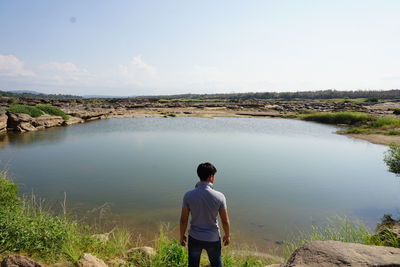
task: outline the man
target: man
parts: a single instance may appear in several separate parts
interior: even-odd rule
[[[224,231],[223,242],[226,247],[230,242],[230,225],[225,196],[220,192],[213,189],[215,178],[216,168],[210,163],[203,163],[198,166],[197,171],[200,180],[196,185],[195,189],[189,191],[184,195],[180,221],[180,242],[182,246],[186,246],[186,231],[188,222],[189,214],[191,215],[191,220],[190,224],[188,245],[189,257],[189,267],[198,267],[199,265],[202,249],[206,249],[209,260],[212,267],[222,267],[221,256],[221,242],[219,229],[217,219],[219,213]]]

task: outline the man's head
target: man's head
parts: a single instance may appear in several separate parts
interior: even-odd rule
[[[217,171],[217,170],[213,164],[207,162],[206,163],[202,163],[198,166],[197,171],[197,173],[201,181],[206,181],[210,179],[208,178],[214,178],[214,176]],[[212,180],[211,182],[213,182]]]

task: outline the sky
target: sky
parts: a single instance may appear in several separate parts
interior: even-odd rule
[[[117,0],[72,0],[46,1],[0,0],[0,90],[34,90],[46,93],[59,93],[79,95],[114,95],[119,96],[176,94],[189,93],[215,93],[318,90],[331,89],[341,90],[396,89],[400,87],[400,0],[225,0]]]

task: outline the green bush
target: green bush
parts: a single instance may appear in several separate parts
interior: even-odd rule
[[[44,114],[40,109],[34,106],[22,105],[18,104],[14,104],[7,108],[7,111],[14,113],[22,113],[27,114],[33,117],[38,117]]]
[[[379,99],[375,97],[370,97],[366,99],[365,98],[365,102],[375,103],[379,102]]]
[[[384,161],[388,167],[390,172],[392,172],[399,176],[400,176],[400,145],[393,143],[389,145],[389,150],[385,152],[384,159]]]
[[[61,116],[64,120],[68,120],[68,115],[65,114],[60,108],[53,106],[49,104],[44,104],[40,105],[37,105],[36,107],[45,113],[50,114],[48,115]]]
[[[186,250],[179,244],[177,240],[172,240],[168,238],[166,234],[168,226],[164,225],[160,225],[159,235],[156,244],[157,253],[152,260],[150,266],[155,267],[182,267],[187,266],[188,255]]]
[[[364,113],[354,112],[339,112],[335,113],[318,113],[307,115],[303,118],[308,121],[313,121],[322,123],[333,124],[344,124],[353,125],[359,123],[365,123],[374,119],[373,118],[372,116]]]
[[[380,117],[370,123],[370,127],[375,128],[382,128],[387,129],[392,128],[396,128],[400,127],[400,118],[394,118],[384,117]]]
[[[400,135],[400,130],[391,130],[386,134],[388,135],[392,135],[392,136],[396,135]]]

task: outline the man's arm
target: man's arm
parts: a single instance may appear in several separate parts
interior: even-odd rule
[[[182,208],[180,220],[180,244],[183,246],[187,245],[186,244],[186,235],[185,235],[188,223],[188,221],[190,210],[187,208]]]
[[[219,212],[219,214],[221,218],[221,222],[223,227],[224,233],[223,241],[225,246],[229,245],[230,241],[230,224],[229,217],[227,211],[227,209],[220,209]]]

